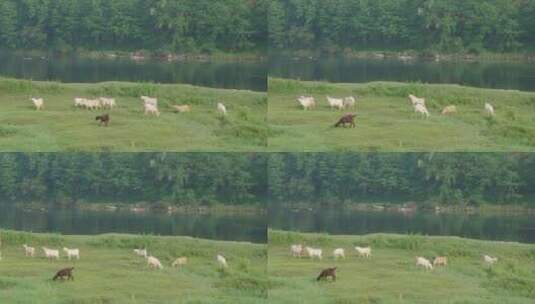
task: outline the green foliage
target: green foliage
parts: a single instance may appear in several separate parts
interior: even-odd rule
[[[265,17],[268,1],[222,0],[215,1],[207,0],[177,0],[173,1],[161,0],[101,0],[91,1],[53,0],[2,0],[0,4],[0,43],[2,47],[16,49],[36,49],[66,51],[82,48],[95,50],[114,49],[126,50],[135,49],[148,49],[153,51],[182,52],[244,51],[258,48],[266,45],[267,22]]]
[[[483,50],[502,51],[516,50],[523,45],[534,44],[535,28],[532,17],[535,12],[535,6],[532,1],[513,1],[493,0],[489,1],[469,0],[438,1],[432,0],[350,0],[328,1],[298,0],[275,0],[271,2],[269,18],[269,34],[270,46],[276,49],[320,49],[327,52],[341,51],[347,48],[363,50],[376,48],[399,49],[411,49],[452,52],[464,52],[477,53]]]
[[[85,201],[102,202],[111,202],[115,201],[135,203],[150,202],[156,207],[162,201],[177,205],[238,204],[258,204],[265,200],[265,163],[266,159],[263,155],[245,154],[189,153],[169,154],[153,153],[131,154],[113,153],[39,154],[8,153],[0,155],[0,199],[5,202],[19,202],[30,204],[35,201],[42,202],[54,202],[59,205],[81,203]]]

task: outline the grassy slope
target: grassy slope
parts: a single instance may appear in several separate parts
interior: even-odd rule
[[[96,84],[63,84],[47,82],[33,82],[18,80],[0,79],[0,151],[202,151],[240,151],[263,150],[269,130],[265,122],[266,108],[266,94],[244,91],[204,88],[187,85],[166,85],[119,83],[115,82]],[[90,111],[73,108],[73,97],[87,97],[110,96],[117,99],[118,108],[111,111]],[[140,94],[159,97],[160,117],[144,116]],[[111,116],[111,125],[107,128],[100,128],[95,120],[96,113],[108,112]],[[45,110],[41,112],[35,111],[29,99],[31,95],[45,98]],[[194,106],[191,113],[179,114],[173,113],[170,104],[190,104]],[[224,102],[230,115],[225,119],[219,119],[216,111],[216,102]]]
[[[265,246],[247,243],[213,241],[182,237],[164,237],[117,235],[87,236],[65,236],[2,231],[0,235],[2,239],[2,261],[0,261],[0,303],[183,303],[261,303],[266,301],[267,287]],[[44,245],[52,247],[79,247],[81,251],[81,259],[70,264],[64,256],[60,261],[48,262],[40,249],[36,258],[24,257],[21,244],[27,243],[37,247]],[[145,244],[149,249],[149,253],[159,258],[164,266],[164,270],[149,270],[143,258],[135,256],[132,249]],[[54,282],[50,280],[56,271],[71,264],[75,266],[75,282]],[[229,271],[219,271],[214,257],[219,251],[226,257],[229,264]],[[180,270],[169,267],[174,258],[183,255],[188,256],[189,264]]]
[[[368,151],[372,150],[389,151],[530,151],[535,151],[535,93],[472,88],[455,85],[436,85],[391,83],[379,82],[364,84],[331,84],[323,82],[304,82],[271,78],[269,84],[268,119],[276,135],[268,139],[269,150],[292,151],[343,151],[349,150]],[[336,129],[331,127],[343,113],[329,110],[325,99],[325,95],[338,96],[358,95],[362,98],[357,103],[357,127],[353,129]],[[407,98],[409,93],[425,97],[431,116],[428,120],[416,117]],[[305,112],[297,104],[296,97],[303,94],[315,96],[318,107],[314,110]],[[496,118],[492,119],[483,117],[483,106],[485,101],[489,101],[495,106]],[[450,104],[457,105],[459,113],[453,116],[445,117],[439,114],[443,107]]]
[[[532,303],[535,296],[535,245],[527,245],[515,243],[470,240],[453,237],[435,237],[376,234],[364,236],[330,236],[323,234],[304,234],[276,231],[269,231],[268,272],[273,281],[274,287],[269,293],[270,301],[274,303],[441,303]],[[324,250],[324,259],[320,262],[307,259],[291,258],[289,249],[290,244],[300,243],[320,247]],[[416,255],[428,256],[445,255],[449,257],[449,266],[427,271],[415,266]],[[335,283],[327,282],[317,283],[314,279],[321,270],[335,265],[338,267],[338,279]],[[353,246],[372,245],[372,257],[368,260],[356,257]],[[334,262],[331,255],[333,248],[344,247],[346,251],[346,260]],[[492,267],[485,266],[482,261],[482,253],[499,257],[499,262]]]

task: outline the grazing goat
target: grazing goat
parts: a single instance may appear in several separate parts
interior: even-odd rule
[[[427,270],[432,270],[433,268],[433,266],[429,260],[423,257],[416,257],[416,264],[417,266],[421,266],[425,268]]]
[[[350,127],[355,128],[356,125],[354,119],[356,116],[356,114],[346,114],[342,117],[338,120],[338,122],[333,126],[335,127],[339,127],[341,124],[345,129],[347,123]]]
[[[293,244],[295,245],[291,245],[291,253],[293,257],[301,257],[301,256],[303,252],[303,246],[300,244]]]
[[[415,113],[417,113],[421,114],[427,118],[430,116],[430,115],[425,105],[421,104],[416,104],[414,107]]]
[[[43,250],[46,258],[50,259],[55,258],[58,260],[59,260],[59,250],[54,249],[50,249],[46,247],[42,247]]]
[[[31,98],[32,101],[37,111],[38,110],[43,110],[44,108],[44,100],[41,98]]]
[[[145,105],[150,104],[156,107],[158,102],[157,98],[155,98],[144,96],[139,97],[142,99]]]
[[[91,110],[100,109],[101,107],[101,101],[98,99],[88,99],[87,101],[86,99],[85,106],[86,108]]]
[[[174,105],[173,107],[175,110],[175,112],[182,113],[190,112],[191,110],[191,106],[189,105]]]
[[[441,114],[443,115],[447,115],[457,113],[457,109],[455,105],[448,105],[450,106],[446,106],[443,110]]]
[[[447,266],[448,262],[448,261],[447,257],[443,256],[437,256],[439,257],[435,257],[433,262],[433,266]]]
[[[497,262],[498,260],[498,258],[497,257],[493,257],[486,255],[484,255],[483,258],[486,263],[490,265],[491,265]]]
[[[74,280],[74,277],[72,273],[74,267],[69,267],[67,268],[61,269],[61,270],[57,272],[55,276],[53,277],[53,281],[57,280],[58,278],[62,280],[67,279]]]
[[[332,279],[332,281],[336,281],[336,271],[337,267],[332,267],[334,268],[328,268],[323,270],[319,275],[316,280],[319,281],[322,279],[326,279],[329,277],[333,278]]]
[[[134,253],[139,256],[145,257],[146,258],[148,256],[147,251],[146,249],[134,249]]]
[[[227,115],[227,110],[224,104],[219,102],[218,104],[217,102],[217,110],[220,115],[225,116]]]
[[[344,107],[344,101],[343,99],[333,98],[329,96],[327,96],[327,101],[331,109],[336,108],[339,110],[342,110]]]
[[[25,256],[29,256],[34,257],[35,253],[35,248],[33,247],[28,246],[25,244],[23,244],[23,248],[25,249]]]
[[[333,251],[333,256],[335,260],[339,258],[344,258],[345,260],[345,250],[342,248],[338,248]]]
[[[157,258],[152,256],[148,256],[147,259],[147,263],[149,268],[154,268],[154,269],[158,268],[159,269],[163,269],[163,267],[161,263]]]
[[[159,117],[160,113],[156,105],[152,104],[150,104],[146,103],[145,105],[144,103],[144,113],[145,115],[150,114],[157,115],[155,116]]]
[[[112,98],[100,97],[100,101],[103,108],[106,108],[113,109],[116,105],[115,99]]]
[[[355,249],[361,258],[362,257],[369,258],[371,255],[371,247],[362,247],[356,246]]]
[[[181,257],[177,258],[172,264],[172,267],[178,267],[186,265],[188,261],[187,257]]]
[[[343,101],[344,108],[348,109],[349,108],[356,108],[356,98],[352,96],[348,96],[350,97],[345,97]]]
[[[103,124],[107,127],[109,123],[110,119],[109,115],[107,114],[103,114],[105,115],[96,116],[95,120],[100,121],[99,124],[99,126],[102,126]]]
[[[228,268],[228,265],[226,260],[225,257],[224,257],[220,254],[219,253],[216,257],[216,259],[218,263],[218,265],[222,268]]]
[[[423,105],[425,108],[425,99],[423,98],[419,98],[411,94],[409,94],[409,99],[411,102],[413,106],[415,106],[419,104]]]
[[[86,98],[82,98],[76,97],[74,100],[74,106],[77,107],[86,107],[87,100]]]
[[[309,247],[307,247],[305,248],[308,256],[312,259],[317,258],[320,260],[322,259],[322,249],[317,249]]]
[[[301,96],[297,98],[298,103],[302,106],[304,110],[306,110],[313,109],[315,106],[315,101],[314,97],[311,97]]]
[[[71,249],[64,247],[63,249],[66,253],[69,261],[72,258],[76,258],[78,261],[80,258],[80,253],[79,249]]]
[[[485,105],[485,113],[489,116],[495,116],[495,113],[494,108],[490,103],[486,102]]]

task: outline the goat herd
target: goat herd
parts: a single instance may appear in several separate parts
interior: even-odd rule
[[[163,266],[159,259],[151,255],[149,255],[147,249],[134,249],[133,252],[138,256],[145,258],[149,269],[163,269]],[[49,260],[60,260],[60,250],[46,247],[41,247],[45,258]],[[73,280],[72,271],[75,267],[70,267],[59,270],[53,278],[53,280],[59,279],[65,279],[65,278]],[[80,258],[80,249],[71,249],[64,247],[63,249],[69,261],[74,259],[79,260]],[[174,268],[180,268],[188,264],[188,257],[182,256],[175,259],[171,266]],[[220,269],[225,269],[229,267],[226,258],[221,254],[216,254],[216,261]],[[36,248],[23,244],[24,251],[26,257],[36,257]],[[2,259],[0,255],[0,260]]]
[[[322,260],[323,254],[323,250],[320,248],[316,248],[305,246],[301,244],[295,244],[290,247],[291,255],[295,258],[307,257],[313,260]],[[421,256],[416,256],[416,265],[424,268],[427,270],[432,270],[436,266],[448,266],[448,258],[445,256],[439,256],[432,258],[433,262],[426,258]],[[337,267],[333,267],[322,270],[320,274],[317,278],[318,281],[324,278],[330,277],[334,280],[336,280],[336,271]],[[354,248],[358,257],[370,258],[372,254],[372,250],[371,247],[361,247],[357,246]],[[346,259],[345,248],[337,248],[332,251],[332,256],[335,261],[339,259]],[[498,258],[487,255],[483,255],[483,260],[487,265],[491,265],[497,262]]]
[[[328,106],[332,109],[342,110],[351,108],[356,110],[357,98],[352,96],[341,98],[335,98],[328,96],[326,96]],[[424,98],[417,97],[409,93],[408,97],[413,107],[415,113],[424,117],[429,118],[430,114],[426,106]],[[310,96],[299,96],[297,99],[298,104],[305,110],[310,110],[316,108],[316,102],[314,97]],[[345,114],[335,125],[335,127],[342,125],[350,124],[351,127],[355,127],[354,118],[357,114]],[[444,107],[441,113],[443,115],[451,115],[457,113],[457,107],[454,105],[449,105]],[[491,117],[495,116],[494,107],[487,101],[484,106],[484,110],[486,115]]]
[[[94,99],[75,97],[74,100],[74,107],[89,110],[113,110],[117,105],[115,98],[102,97]],[[143,103],[144,115],[153,115],[159,117],[160,113],[158,106],[158,99],[153,97],[143,96],[139,96]],[[184,104],[180,105],[173,105],[172,107],[176,113],[182,113],[191,112],[192,106],[188,104]],[[45,109],[44,98],[31,98],[32,103],[37,111]],[[227,110],[224,104],[218,101],[216,108],[219,115],[226,116],[227,114]],[[109,122],[109,114],[104,114],[96,117],[96,120],[99,120],[101,125],[103,124],[107,126]]]

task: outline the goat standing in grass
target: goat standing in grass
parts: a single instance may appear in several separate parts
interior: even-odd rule
[[[37,111],[38,110],[44,110],[44,102],[43,98],[31,98],[32,101]]]
[[[228,265],[226,260],[225,257],[224,257],[220,254],[219,253],[216,257],[216,259],[220,268],[228,268]]]
[[[163,267],[160,261],[156,258],[152,256],[148,256],[147,259],[147,263],[149,267],[150,268],[154,268],[154,269],[158,268],[159,269],[163,269]]]
[[[313,109],[315,106],[315,101],[314,97],[311,97],[301,96],[297,98],[298,103],[302,106],[304,110],[306,110]]]
[[[486,115],[491,116],[491,117],[495,116],[495,113],[494,108],[490,103],[486,102],[485,105],[485,111]]]
[[[329,96],[327,96],[327,101],[331,109],[337,108],[339,110],[343,110],[344,106],[344,101],[343,99],[333,98]]]
[[[47,248],[48,247],[42,247],[43,250],[46,258],[48,259],[52,259],[54,258],[58,260],[59,260],[60,256],[59,254],[59,250]]]
[[[350,97],[345,97],[343,101],[344,108],[348,109],[351,108],[355,109],[356,107],[356,98],[352,96],[348,96]]]
[[[71,249],[64,247],[63,249],[66,253],[69,260],[71,260],[71,258],[76,258],[78,261],[80,258],[80,253],[79,249]]]
[[[172,267],[180,267],[186,265],[188,261],[187,257],[181,257],[177,258],[172,264]]]
[[[362,257],[369,258],[371,255],[371,247],[362,247],[356,246],[355,249],[361,258]]]
[[[34,257],[35,253],[35,248],[33,247],[28,246],[25,244],[23,244],[23,248],[25,249],[25,256],[27,256]]]
[[[341,258],[345,259],[345,250],[342,248],[338,248],[333,251],[333,256],[335,260],[339,258]]]
[[[421,266],[425,268],[427,270],[432,270],[433,268],[433,266],[429,260],[423,257],[416,257],[416,264],[417,266]]]
[[[225,116],[227,115],[227,110],[224,104],[222,103],[217,103],[217,110],[220,115]]]
[[[291,245],[291,253],[293,257],[301,257],[303,250],[303,246],[300,244],[293,244],[295,245]]]

